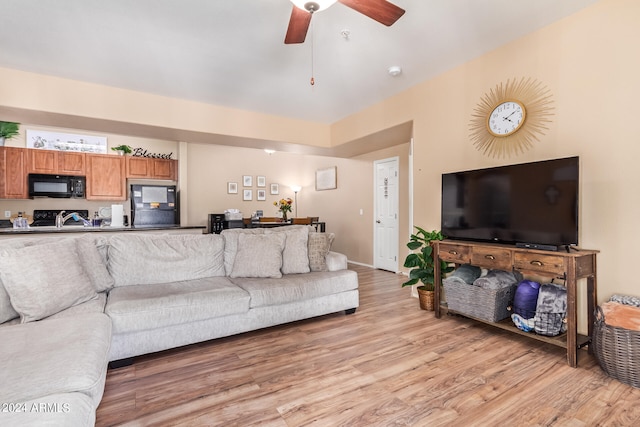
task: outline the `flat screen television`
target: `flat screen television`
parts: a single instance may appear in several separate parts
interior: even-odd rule
[[[447,238],[454,239],[515,244],[522,247],[556,250],[561,246],[578,245],[579,156],[566,158],[442,174],[441,231]]]

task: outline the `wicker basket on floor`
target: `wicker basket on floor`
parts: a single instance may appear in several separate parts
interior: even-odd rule
[[[434,311],[434,292],[418,288],[417,290],[419,298],[419,304],[421,309],[429,311]]]
[[[449,282],[445,281],[443,284],[445,291],[448,308],[458,313],[467,315],[475,318],[493,322],[499,321],[509,317],[511,313],[508,308],[512,303],[516,287],[515,285],[496,290],[489,289],[485,289],[481,287],[458,282]]]
[[[596,319],[594,325],[592,341],[594,354],[602,369],[610,376],[624,383],[636,388],[640,388],[640,331],[634,331],[623,328],[610,326],[606,324],[602,310],[598,305],[595,315]]]

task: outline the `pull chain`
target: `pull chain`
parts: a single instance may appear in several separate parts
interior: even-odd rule
[[[310,86],[314,86],[315,82],[314,75],[314,34],[313,27],[314,25],[312,21],[311,23],[311,71]]]

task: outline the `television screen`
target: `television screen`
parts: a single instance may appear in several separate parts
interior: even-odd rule
[[[447,238],[456,239],[530,245],[545,245],[554,246],[573,245],[578,243],[578,212],[579,156],[559,159],[442,174],[441,231]]]

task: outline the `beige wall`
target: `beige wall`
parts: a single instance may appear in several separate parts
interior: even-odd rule
[[[344,120],[334,126],[334,137],[341,141],[410,120],[414,120],[415,167],[414,212],[416,224],[436,229],[440,222],[440,177],[443,172],[578,155],[581,160],[580,222],[580,246],[599,250],[598,279],[599,301],[606,299],[614,293],[640,294],[637,284],[628,274],[628,268],[635,262],[637,242],[640,235],[640,193],[637,189],[640,173],[637,163],[640,156],[640,127],[636,125],[640,111],[640,59],[636,45],[640,37],[640,2],[633,0],[604,0],[591,7],[419,85],[406,92]],[[474,108],[482,95],[498,83],[521,77],[531,77],[544,82],[554,95],[555,114],[549,130],[527,153],[506,159],[496,159],[485,156],[475,149],[469,139],[468,124]]]
[[[333,249],[346,254],[351,261],[369,265],[373,264],[373,161],[396,156],[400,157],[400,231],[404,232],[408,227],[408,144],[373,152],[358,158],[350,159],[279,152],[269,155],[262,150],[219,145],[169,141],[92,132],[84,132],[90,135],[107,136],[109,147],[125,144],[163,153],[173,152],[180,165],[181,221],[183,225],[207,225],[208,213],[221,213],[230,208],[240,209],[245,217],[250,216],[252,212],[261,209],[266,216],[274,216],[278,212],[272,203],[282,197],[296,198],[290,186],[299,184],[302,188],[297,197],[298,216],[319,216],[327,225],[327,231],[336,233]],[[34,209],[87,209],[91,213],[112,203],[124,203],[125,213],[129,213],[129,201],[121,202],[47,199],[29,200],[0,200],[0,214],[9,209],[14,213],[20,211],[32,214]],[[315,191],[315,170],[336,166],[338,188],[334,190]],[[20,136],[7,142],[8,146],[25,147],[26,129],[43,130],[58,132],[83,133],[79,130],[26,124],[22,124]],[[251,175],[253,179],[253,201],[242,201],[242,175]],[[257,191],[256,178],[259,174],[267,178],[267,201],[257,201]],[[227,193],[227,182],[238,182],[239,193],[231,195]],[[279,183],[280,195],[269,195],[270,183]],[[407,233],[401,233],[401,251],[405,252],[404,243]]]
[[[337,146],[407,122],[413,122],[414,152],[413,214],[417,225],[438,229],[440,222],[440,176],[444,172],[577,155],[581,157],[580,245],[599,250],[599,298],[601,302],[615,292],[640,294],[627,272],[635,260],[640,194],[636,188],[640,175],[636,159],[640,158],[640,128],[636,123],[640,107],[640,60],[636,45],[640,37],[640,2],[633,0],[603,0],[589,8],[458,67],[328,127],[322,125],[209,106],[4,69],[0,69],[0,106],[118,120],[206,132],[324,146]],[[240,181],[242,174],[266,174],[268,182],[278,181],[284,188],[295,180],[304,187],[299,196],[300,215],[320,215],[339,236],[335,246],[357,262],[371,263],[371,214],[372,180],[371,157],[366,156],[352,160],[279,154],[267,159],[262,152],[185,143],[181,159],[189,164],[188,170],[181,170],[181,178],[188,177],[189,221],[205,223],[206,214],[235,205],[247,212],[258,207],[226,197],[226,182],[232,179]],[[481,96],[502,81],[528,76],[544,82],[554,95],[555,116],[545,136],[524,154],[506,159],[489,158],[476,150],[470,142],[468,128],[470,116]],[[338,165],[338,191],[313,192],[313,178],[316,168]],[[366,209],[363,218],[357,214],[360,208]]]
[[[382,158],[372,154],[362,159],[350,159],[316,156],[299,155],[277,152],[270,155],[261,150],[201,144],[189,144],[188,149],[189,216],[188,223],[206,225],[207,213],[222,213],[226,209],[240,209],[246,218],[257,210],[263,210],[265,216],[275,216],[278,212],[273,202],[282,198],[295,196],[290,186],[299,184],[302,188],[297,197],[297,216],[317,216],[327,224],[327,231],[336,233],[333,250],[347,254],[351,261],[367,264],[372,264],[373,196],[373,168],[371,159]],[[315,191],[315,170],[337,166],[337,190]],[[251,175],[253,179],[253,201],[242,201],[242,175]],[[256,175],[266,176],[267,185],[267,201],[256,201]],[[227,182],[238,182],[239,194],[227,194]],[[271,195],[268,188],[271,183],[279,183],[279,195]],[[384,155],[389,153],[386,149]]]
[[[57,114],[57,120],[81,123],[89,122],[81,118],[89,118],[94,126],[117,127],[121,134],[133,134],[141,128],[154,127],[162,129],[167,133],[188,133],[204,138],[208,135],[216,135],[291,143],[299,143],[320,147],[329,147],[330,129],[328,125],[211,105],[89,83],[25,72],[0,67],[0,109],[9,121],[26,122],[19,117],[32,111]],[[49,117],[40,115],[44,120]]]
[[[368,218],[375,220],[374,216],[373,193],[375,191],[373,182],[374,172],[373,161],[397,157],[399,165],[399,171],[398,186],[399,190],[398,199],[399,208],[398,235],[399,240],[398,255],[398,271],[402,270],[402,266],[405,258],[409,251],[405,245],[408,240],[410,235],[410,228],[409,217],[410,213],[409,170],[410,142],[359,156],[357,159],[371,163],[371,180],[369,184],[372,192],[372,203],[371,207],[372,211]],[[374,263],[373,256],[373,236],[372,235],[366,240],[364,235],[359,238],[361,244],[369,243],[369,251],[367,261],[363,263],[370,265]],[[374,223],[370,222],[370,233],[373,233]]]

